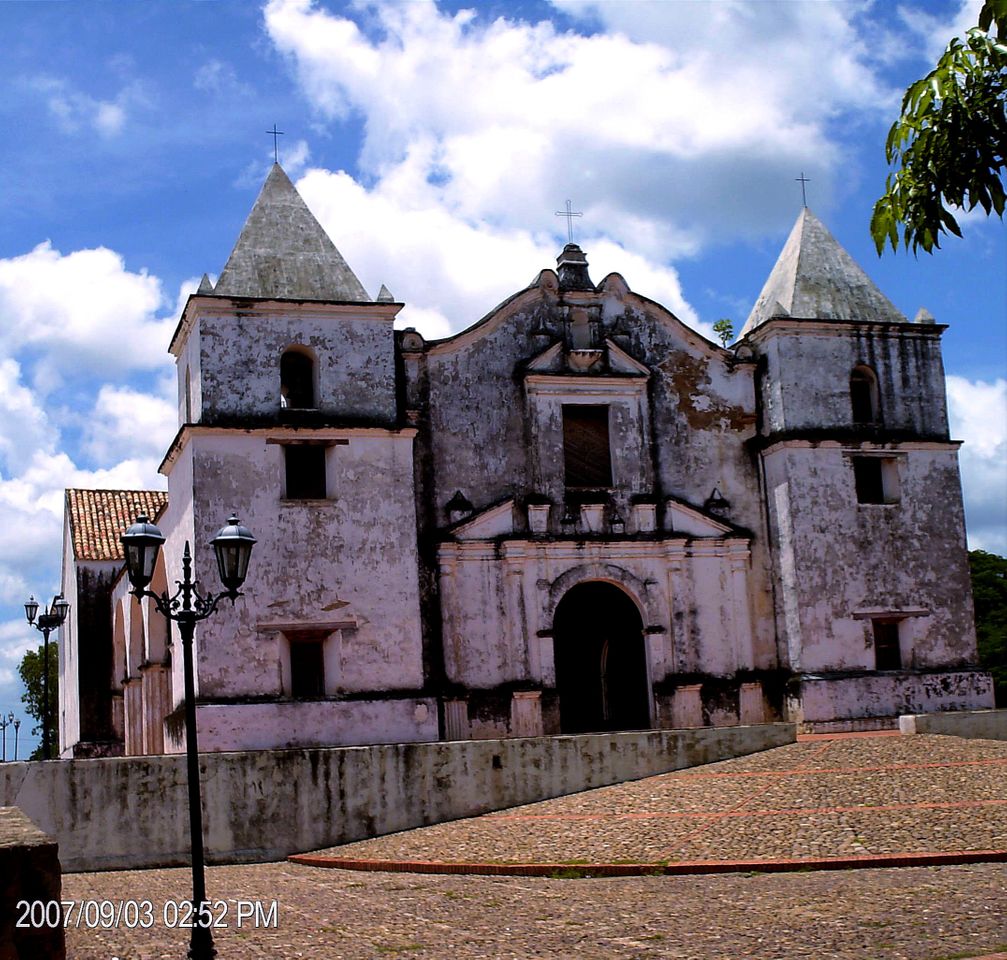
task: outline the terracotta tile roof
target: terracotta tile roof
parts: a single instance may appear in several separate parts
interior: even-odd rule
[[[76,560],[111,561],[125,559],[119,538],[141,512],[156,521],[167,506],[167,492],[147,490],[118,490],[66,489],[66,509],[69,519],[73,555]]]

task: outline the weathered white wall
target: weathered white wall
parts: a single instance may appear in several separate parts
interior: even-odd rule
[[[757,666],[748,607],[749,552],[744,540],[678,538],[641,541],[596,541],[564,542],[523,540],[446,543],[439,549],[446,669],[450,680],[477,688],[524,679],[551,688],[555,683],[552,629],[556,609],[565,594],[578,583],[601,580],[617,584],[634,600],[648,629],[650,683],[660,682],[671,674],[700,672],[722,677]]]
[[[258,862],[392,832],[463,817],[770,748],[795,740],[793,724],[769,724],[758,726],[636,733],[240,753],[206,754],[200,757],[207,859],[211,862]],[[58,839],[61,862],[65,871],[137,868],[188,863],[189,846],[184,756],[0,764],[0,806],[18,806],[39,828]]]
[[[850,455],[861,451],[832,440],[815,443],[794,440],[775,445],[763,455],[779,581],[780,623],[790,652],[790,666],[801,671],[874,669],[874,654],[870,616],[905,616],[904,668],[955,667],[974,662],[976,651],[967,565],[956,446],[936,443],[866,444],[862,448],[897,456],[901,485],[901,501],[890,504],[858,503]],[[941,558],[939,571],[934,569],[935,558]]]
[[[392,320],[399,307],[389,304],[332,305],[315,303],[242,302],[224,298],[194,297],[186,311],[198,334],[199,368],[189,360],[190,378],[198,377],[199,421],[206,424],[230,420],[240,422],[276,416],[280,409],[280,357],[292,344],[306,347],[316,356],[317,410],[346,419],[366,418],[388,424],[395,420],[396,406]],[[175,346],[184,357],[194,332],[188,331],[187,341]],[[179,374],[184,377],[185,362],[180,363]]]
[[[204,699],[283,695],[280,645],[284,631],[317,627],[334,631],[327,643],[338,645],[338,655],[329,661],[337,671],[336,692],[414,690],[422,685],[421,648],[411,451],[413,430],[311,430],[312,437],[346,441],[330,448],[328,470],[332,498],[322,501],[284,500],[282,445],[269,440],[295,439],[297,432],[287,429],[224,432],[195,428],[188,442],[193,462],[194,569],[204,589],[219,591],[219,578],[209,541],[233,509],[257,537],[242,598],[233,606],[227,602],[197,628],[199,688]]]
[[[790,719],[800,723],[818,723],[866,718],[894,717],[901,714],[982,709],[993,707],[993,690],[989,673],[978,671],[948,671],[940,673],[912,675],[883,673],[874,675],[824,679],[802,678],[800,682],[800,702],[793,704]]]
[[[433,697],[396,697],[378,700],[281,701],[277,702],[208,704],[197,705],[197,726],[200,751],[211,752],[342,746],[381,743],[405,743],[438,740],[437,703]],[[177,736],[172,736],[173,730],[165,733],[166,752],[179,753],[185,750],[184,729],[179,728]]]
[[[946,438],[948,429],[944,376],[940,350],[940,325],[871,326],[865,323],[842,324],[799,320],[773,321],[760,328],[750,337],[766,360],[766,372],[762,379],[763,433],[803,430],[849,429],[853,426],[849,378],[855,365],[871,366],[878,379],[880,406],[879,422],[886,430],[910,432],[925,438]]]

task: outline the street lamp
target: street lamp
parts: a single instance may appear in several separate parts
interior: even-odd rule
[[[15,732],[14,743],[14,761],[18,761],[18,746],[19,730],[21,723],[21,719],[15,719],[13,723]]]
[[[39,604],[32,595],[24,605],[27,622],[43,633],[44,641],[43,667],[42,671],[43,683],[43,760],[50,760],[50,708],[48,690],[49,665],[48,660],[48,646],[50,633],[64,622],[70,605],[60,593],[55,597],[50,605],[42,614],[38,614]]]
[[[12,711],[6,716],[0,716],[0,730],[2,730],[2,761],[6,763],[6,730],[9,725],[13,724],[14,720],[14,715]]]
[[[192,561],[189,542],[185,543],[182,560],[183,576],[174,595],[157,594],[147,588],[152,578],[158,552],[165,539],[158,527],[142,514],[121,538],[132,595],[138,598],[149,597],[165,618],[178,624],[183,653],[188,798],[190,826],[193,893],[192,901],[193,917],[188,955],[191,960],[211,960],[216,954],[209,925],[212,917],[205,890],[203,839],[195,704],[192,644],[196,623],[208,617],[215,611],[220,600],[226,597],[234,604],[246,576],[250,554],[256,540],[233,514],[210,542],[215,552],[219,576],[226,590],[218,594],[200,594],[192,577]]]

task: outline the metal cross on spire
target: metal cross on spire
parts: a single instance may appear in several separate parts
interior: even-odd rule
[[[274,137],[274,163],[278,163],[278,141],[277,139],[279,135],[285,135],[283,131],[278,131],[275,122],[271,131],[265,131]]]
[[[802,199],[803,207],[807,209],[806,191],[805,187],[806,183],[810,182],[809,178],[806,179],[802,170],[800,178],[795,178],[795,182],[801,182],[802,192]]]
[[[556,211],[554,215],[567,218],[568,228],[568,243],[574,243],[573,226],[573,218],[582,217],[584,213],[572,211],[572,201],[568,199],[566,202],[566,211]]]

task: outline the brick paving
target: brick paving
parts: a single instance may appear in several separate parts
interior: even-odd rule
[[[220,960],[314,957],[341,960],[384,957],[477,958],[751,960],[958,960],[1007,952],[1007,863],[779,874],[757,872],[710,876],[577,879],[361,873],[280,863],[208,869],[208,895],[226,902],[225,924],[215,935]],[[1007,743],[918,736],[806,742],[726,762],[338,848],[373,857],[503,858],[621,859],[621,854],[705,857],[725,850],[768,857],[864,848],[969,849],[995,842],[1007,848]],[[150,929],[68,929],[70,960],[158,960],[185,956],[187,933],[164,925],[163,903],[185,899],[191,875],[184,868],[64,876],[63,899],[151,900],[156,921]],[[277,902],[277,927],[236,926],[238,901]]]

